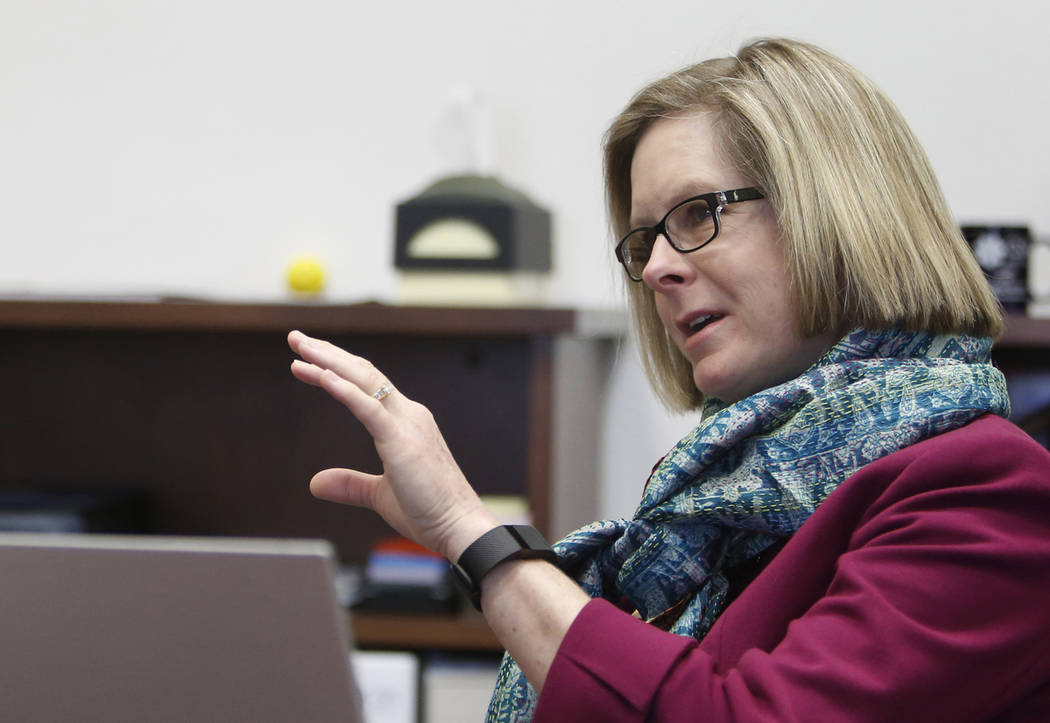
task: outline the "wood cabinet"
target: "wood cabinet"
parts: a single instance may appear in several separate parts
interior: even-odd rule
[[[611,365],[622,323],[619,315],[560,309],[398,307],[372,303],[345,306],[163,302],[22,301],[0,301],[0,489],[133,488],[146,494],[149,531],[168,534],[302,537],[331,539],[344,563],[363,563],[371,542],[392,532],[375,513],[313,500],[305,487],[315,471],[332,466],[381,469],[369,436],[347,411],[320,391],[298,383],[287,370],[293,357],[284,340],[293,327],[324,337],[372,360],[405,394],[429,406],[462,468],[481,494],[525,495],[539,529],[556,535],[593,518],[596,501],[600,389]],[[413,633],[442,647],[459,636],[470,646],[492,647],[494,641],[469,623],[449,638],[441,620],[421,620]],[[378,646],[398,622],[365,615],[357,637]],[[574,477],[559,487],[558,475]]]

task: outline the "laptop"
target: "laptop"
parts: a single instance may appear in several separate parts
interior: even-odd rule
[[[348,615],[337,602],[334,585],[334,552],[324,541],[0,533],[0,718],[12,721],[161,721],[286,722],[295,721],[361,723],[360,698],[350,669]]]

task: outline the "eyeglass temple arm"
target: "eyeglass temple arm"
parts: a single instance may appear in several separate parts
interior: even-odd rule
[[[745,189],[740,189],[718,194],[720,204],[738,202],[763,198],[765,196],[758,189],[750,188]]]

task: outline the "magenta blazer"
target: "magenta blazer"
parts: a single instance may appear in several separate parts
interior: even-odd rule
[[[666,633],[601,600],[591,601],[578,616],[559,649],[539,700],[534,721],[720,721],[819,722],[1050,721],[1050,453],[1012,424],[987,415],[963,427],[919,443],[866,466],[838,487],[726,611],[702,642]]]

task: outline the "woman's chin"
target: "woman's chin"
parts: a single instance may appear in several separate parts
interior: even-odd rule
[[[731,381],[723,375],[716,375],[708,373],[702,373],[699,368],[694,368],[694,382],[697,388],[705,397],[717,399],[724,402],[731,403],[737,400]]]

